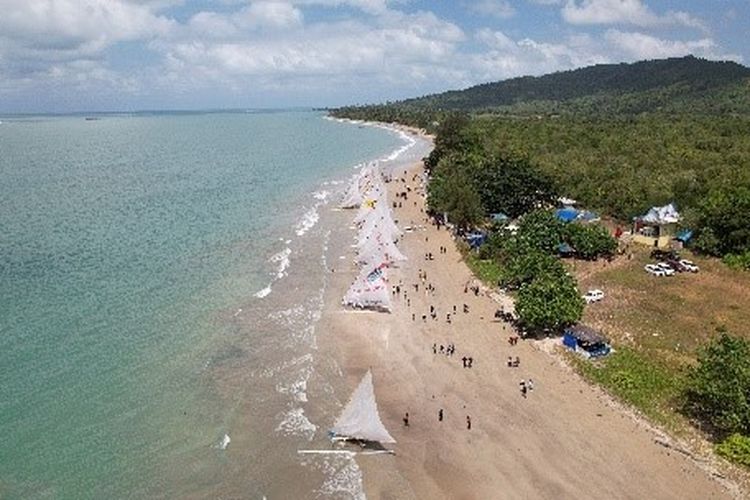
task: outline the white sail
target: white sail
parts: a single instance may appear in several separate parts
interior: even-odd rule
[[[396,442],[384,426],[380,419],[375,398],[371,372],[368,370],[346,406],[331,430],[334,435],[340,437],[385,443],[392,443]]]

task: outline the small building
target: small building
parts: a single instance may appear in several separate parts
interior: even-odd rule
[[[581,324],[578,324],[565,329],[563,339],[563,344],[570,349],[587,357],[594,358],[608,355],[611,351],[611,347],[604,336],[592,328]]]
[[[653,207],[644,215],[633,219],[632,241],[653,247],[662,248],[667,248],[675,237],[677,230],[677,226],[681,219],[680,213],[679,215],[674,204],[671,203],[661,207]]]

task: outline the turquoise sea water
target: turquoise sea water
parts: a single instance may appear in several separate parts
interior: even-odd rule
[[[331,122],[314,112],[162,114],[102,117],[94,122],[78,117],[0,118],[0,400],[0,498],[134,498],[152,496],[177,497],[202,485],[185,485],[186,480],[209,481],[225,459],[214,449],[236,410],[205,376],[206,367],[234,354],[223,339],[237,333],[228,318],[268,283],[284,256],[268,261],[290,237],[306,232],[300,218],[310,209],[310,193],[327,180],[343,178],[356,163],[379,157],[403,144],[392,132]]]

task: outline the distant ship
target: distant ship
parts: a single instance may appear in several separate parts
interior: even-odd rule
[[[101,118],[95,117],[85,117],[85,120],[88,121],[96,121],[100,119]]]

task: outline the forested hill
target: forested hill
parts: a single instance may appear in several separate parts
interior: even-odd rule
[[[719,89],[739,82],[750,77],[750,69],[733,62],[710,61],[688,56],[687,57],[616,64],[597,65],[569,71],[554,73],[538,77],[523,77],[479,85],[460,91],[452,91],[404,101],[405,105],[424,105],[446,109],[461,110],[471,110],[504,106],[533,101],[564,101],[603,94],[621,95],[626,93],[645,92],[677,86],[684,92],[700,92]]]
[[[738,114],[750,113],[750,69],[734,62],[711,61],[686,55],[686,57],[615,64],[603,64],[536,77],[528,76],[474,86],[464,90],[451,91],[378,106],[350,107],[334,111],[337,115],[355,117],[383,115],[384,121],[405,121],[403,114],[412,115],[407,121],[420,121],[418,115],[429,115],[441,111],[487,112],[517,114],[555,114],[600,115],[604,113],[613,116],[657,112],[675,113]]]

